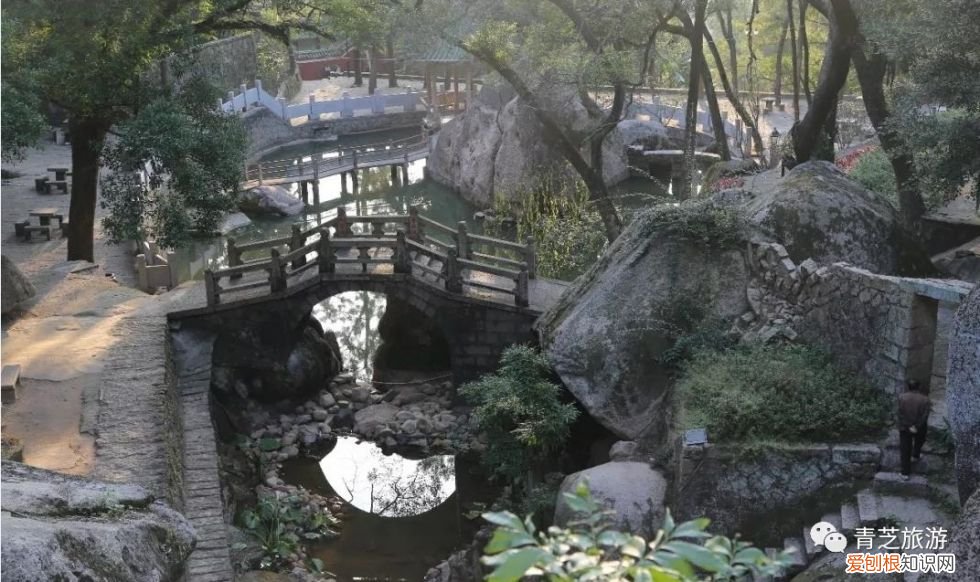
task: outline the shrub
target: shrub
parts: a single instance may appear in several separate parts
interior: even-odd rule
[[[702,351],[690,361],[677,385],[680,423],[686,428],[703,425],[715,440],[748,442],[766,440],[829,442],[863,438],[878,433],[888,421],[889,405],[880,391],[850,374],[836,368],[828,355],[810,348],[799,346],[769,346],[757,345],[720,352]]]
[[[337,520],[325,510],[319,511],[311,511],[307,509],[300,498],[296,496],[281,496],[278,494],[262,497],[254,508],[244,510],[240,515],[240,522],[246,532],[259,544],[262,554],[257,565],[260,570],[277,570],[288,566],[290,556],[295,554],[300,548],[301,540],[314,540],[337,535],[332,528],[338,524]],[[314,571],[322,570],[323,565],[321,561],[314,558],[308,562],[307,566]],[[246,544],[236,544],[236,549],[243,549]]]
[[[601,580],[676,582],[696,580],[735,580],[774,575],[790,564],[790,554],[786,550],[769,559],[762,551],[748,543],[721,536],[712,536],[705,531],[709,521],[703,518],[675,525],[668,511],[662,528],[652,541],[610,528],[607,511],[592,499],[586,484],[581,484],[574,494],[565,494],[566,503],[579,515],[567,528],[552,527],[539,532],[530,518],[523,520],[509,512],[483,514],[486,520],[498,526],[485,551],[484,563],[495,568],[488,578],[489,582],[513,582],[528,574],[547,581]]]
[[[699,352],[705,350],[721,351],[734,345],[734,338],[727,334],[725,322],[709,312],[710,298],[702,288],[692,293],[672,295],[657,311],[657,319],[661,332],[672,344],[658,359],[666,368],[677,369]]]
[[[549,366],[545,357],[529,346],[515,345],[504,350],[499,369],[495,374],[483,376],[480,380],[464,385],[459,393],[474,406],[473,415],[487,439],[487,448],[482,457],[483,464],[494,474],[517,483],[530,471],[540,471],[542,461],[546,455],[560,449],[567,438],[572,424],[579,414],[573,404],[561,402],[561,387],[548,380]]]
[[[897,188],[895,176],[889,158],[880,148],[874,148],[859,156],[849,172],[849,176],[855,181],[870,190],[886,196],[893,204],[897,204]]]
[[[720,249],[744,243],[747,224],[745,217],[736,208],[715,206],[703,200],[690,200],[677,204],[665,204],[652,208],[649,224],[653,230],[672,233],[704,246]]]

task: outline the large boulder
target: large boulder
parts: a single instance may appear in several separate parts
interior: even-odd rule
[[[594,418],[622,438],[633,440],[645,435],[663,435],[667,374],[658,359],[670,346],[671,315],[690,305],[721,318],[734,318],[748,310],[745,289],[751,274],[742,254],[743,243],[706,245],[689,236],[681,223],[699,210],[679,214],[675,225],[669,208],[656,208],[638,216],[586,274],[578,278],[556,305],[540,317],[537,325],[544,352],[563,382]]]
[[[668,485],[664,477],[646,463],[636,462],[611,462],[568,475],[563,481],[559,490],[554,519],[555,524],[562,527],[577,516],[565,500],[565,493],[574,494],[580,483],[587,483],[593,499],[612,512],[613,528],[652,538],[661,525],[665,514],[664,503]]]
[[[770,231],[778,242],[783,245],[797,264],[808,258],[822,264],[843,261],[879,274],[894,274],[912,276],[931,275],[934,270],[925,252],[905,231],[894,208],[884,197],[866,189],[850,179],[832,163],[820,161],[812,161],[797,166],[783,178],[760,182],[763,186],[752,192],[753,198],[744,205],[749,219]]]
[[[10,580],[59,580],[70,581],[97,580],[109,582],[163,582],[183,579],[184,562],[196,544],[195,532],[185,518],[139,486],[104,483],[34,468],[5,460],[2,464],[2,521],[3,542],[0,554],[4,576]]]
[[[2,294],[2,314],[8,314],[28,299],[34,296],[36,291],[32,283],[26,278],[13,261],[9,259],[6,255],[2,255],[2,267],[0,267],[0,276],[2,276],[2,283],[0,283],[0,294]]]
[[[932,258],[933,263],[944,275],[964,281],[980,285],[980,236],[964,244],[937,255]]]
[[[949,544],[943,553],[951,553],[956,556],[956,573],[928,574],[919,579],[925,582],[974,582],[980,579],[980,493],[974,493],[967,501],[963,507],[956,522],[951,529]]]
[[[570,188],[577,176],[553,140],[547,136],[533,109],[508,88],[484,87],[465,112],[448,123],[440,130],[435,149],[427,160],[427,169],[435,180],[452,188],[472,203],[485,207],[492,207],[495,197],[511,198],[530,188],[546,186],[557,191]],[[625,146],[639,143],[657,146],[672,143],[663,125],[656,121],[624,120],[605,139],[603,146],[604,177],[608,185],[615,184],[629,177]],[[586,107],[576,92],[550,90],[545,97],[545,106],[577,141],[581,142],[600,123],[601,117]]]
[[[947,416],[956,446],[955,453],[956,475],[961,499],[976,497],[975,493],[980,487],[980,286],[977,286],[961,303],[956,313],[948,347],[948,367],[946,387]]]
[[[303,201],[291,195],[288,190],[281,186],[261,185],[244,192],[239,199],[239,208],[246,213],[262,215],[293,216],[299,215],[304,209]]]

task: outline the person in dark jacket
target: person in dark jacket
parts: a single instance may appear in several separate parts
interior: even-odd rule
[[[908,384],[908,390],[900,395],[898,401],[898,424],[900,440],[900,449],[901,471],[904,480],[908,480],[911,472],[911,464],[919,460],[921,450],[926,438],[928,418],[931,407],[930,400],[919,382],[911,380]]]

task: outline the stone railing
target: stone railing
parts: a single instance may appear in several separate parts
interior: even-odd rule
[[[295,224],[290,236],[238,245],[232,237],[227,240],[228,268],[205,271],[205,284],[208,307],[221,304],[222,296],[254,289],[268,289],[270,294],[284,291],[307,270],[316,268],[321,276],[336,274],[341,267],[360,266],[360,272],[385,276],[391,274],[373,267],[380,265],[391,265],[394,274],[412,274],[417,269],[419,277],[442,286],[451,293],[463,294],[466,287],[512,295],[517,306],[529,306],[529,280],[536,277],[536,257],[533,238],[522,244],[468,233],[464,222],[460,222],[455,229],[423,216],[414,205],[406,215],[348,216],[341,206],[336,217],[306,230]],[[245,261],[242,255],[266,251],[268,258]],[[363,232],[355,232],[352,225],[361,225]],[[449,238],[449,244],[437,235]],[[247,273],[260,276],[246,278]]]
[[[164,287],[170,289],[178,285],[177,274],[172,268],[173,253],[159,249],[156,243],[143,241],[137,244],[136,266],[139,288],[148,292],[152,292],[159,288]]]
[[[342,117],[354,117],[357,113],[376,115],[385,113],[388,108],[398,108],[405,112],[415,111],[421,105],[421,95],[410,88],[406,93],[390,94],[380,94],[358,97],[351,97],[345,91],[340,99],[328,100],[317,100],[314,94],[310,94],[307,102],[289,105],[282,97],[277,98],[264,91],[261,80],[256,79],[252,89],[242,84],[237,92],[229,90],[226,99],[218,99],[218,108],[226,113],[243,112],[259,106],[263,106],[278,115],[287,123],[291,123],[293,119],[300,118],[304,121],[319,119],[321,115],[335,113]]]
[[[333,149],[322,153],[319,158],[305,163],[302,158],[261,162],[245,165],[245,182],[251,184],[276,183],[290,181],[316,180],[343,172],[381,165],[406,164],[428,155],[430,144],[428,136],[423,135],[367,145]]]

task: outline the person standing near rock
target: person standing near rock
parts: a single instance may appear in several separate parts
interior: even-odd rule
[[[900,442],[901,475],[904,480],[908,480],[910,477],[912,461],[919,461],[921,450],[926,438],[928,417],[931,409],[931,403],[919,381],[909,381],[907,390],[899,396],[898,405],[898,423]]]

